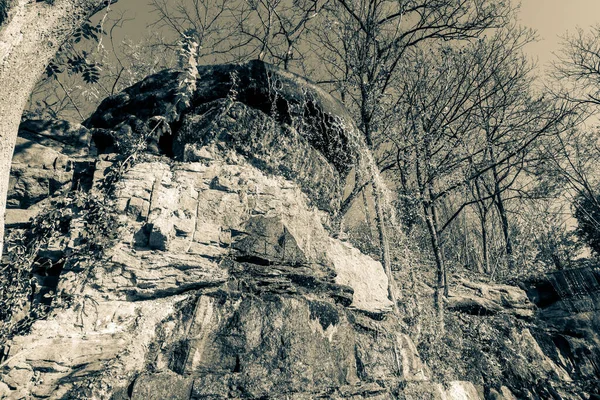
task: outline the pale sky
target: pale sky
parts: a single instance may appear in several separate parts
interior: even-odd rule
[[[593,25],[600,23],[600,0],[521,0],[520,18],[523,25],[533,28],[538,32],[539,42],[529,44],[526,50],[532,58],[537,59],[538,67],[543,67],[554,59],[553,52],[557,52],[560,47],[560,37],[568,32],[573,32],[577,26],[586,29]],[[128,17],[134,17],[136,21],[127,23],[125,28],[116,35],[119,40],[125,36],[139,40],[145,30],[145,25],[153,19],[154,15],[149,14],[148,0],[129,0],[118,2],[110,7],[117,12],[125,10]],[[96,18],[100,18],[101,12]]]
[[[600,23],[600,0],[521,0],[521,20],[522,24],[535,29],[538,33],[540,41],[529,45],[526,50],[530,55],[538,60],[538,66],[543,67],[555,58],[552,53],[559,50],[561,41],[559,37],[568,32],[574,32],[577,25],[585,30],[591,26]]]

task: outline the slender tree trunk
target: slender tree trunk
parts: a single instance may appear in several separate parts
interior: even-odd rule
[[[434,295],[434,301],[440,332],[444,332],[444,296],[446,296],[445,267],[441,253],[441,250],[434,215],[433,216],[434,207],[430,205],[424,204],[424,208],[425,218],[430,238],[433,253],[436,264],[436,285]]]
[[[366,194],[366,190],[363,190],[362,193],[363,204],[366,221],[367,225],[369,228],[370,237],[372,237],[371,233],[372,221],[371,214]]]
[[[489,254],[488,243],[487,221],[487,217],[486,213],[482,213],[480,220],[481,224],[482,242],[483,264],[479,271],[480,273],[484,272],[489,274],[490,272]]]
[[[4,225],[4,218],[9,177],[12,157],[22,113],[35,84],[62,43],[88,18],[96,11],[102,8],[103,2],[86,0],[56,0],[51,4],[44,2],[31,2],[27,0],[20,0],[10,11],[11,18],[0,27],[0,228],[0,256],[3,247]]]
[[[510,271],[514,269],[513,251],[509,228],[509,224],[503,198],[502,197],[498,174],[496,166],[492,169],[494,177],[495,193],[494,203],[496,206],[501,222],[502,230],[505,242],[505,249],[508,267]]]
[[[444,297],[448,296],[447,272],[446,270],[439,237],[439,225],[438,221],[437,212],[434,202],[432,201],[430,205],[432,226],[433,231],[436,243],[437,243],[436,250],[437,254],[436,257],[436,261],[439,257],[438,269],[438,273],[441,277]],[[431,199],[435,198],[432,184],[430,184],[428,188],[429,192],[429,198]],[[439,283],[440,278],[438,275],[438,281]]]
[[[480,221],[482,246],[482,256],[483,260],[482,264],[478,265],[478,272],[483,273],[490,273],[489,249],[488,240],[487,220],[487,216],[489,209],[485,204],[485,200],[481,200],[476,203]],[[476,193],[479,199],[482,199],[482,195],[480,186],[477,180],[473,183],[475,184]]]
[[[445,332],[444,321],[444,297],[447,293],[445,278],[445,267],[442,256],[438,234],[437,217],[435,211],[435,207],[431,200],[432,199],[433,189],[430,183],[426,185],[426,174],[422,171],[421,161],[417,153],[417,159],[415,163],[416,178],[419,183],[419,188],[423,210],[436,265],[436,285],[434,293],[434,305],[437,315],[439,331],[441,333]]]
[[[382,190],[379,186],[379,181],[375,178],[372,182],[373,193],[375,208],[375,220],[378,231],[380,246],[380,253],[381,261],[383,265],[385,273],[388,278],[388,295],[393,304],[394,311],[398,313],[397,297],[395,291],[395,281],[392,274],[390,253],[389,248],[389,240],[386,229],[386,225],[385,213],[382,204],[384,200]]]

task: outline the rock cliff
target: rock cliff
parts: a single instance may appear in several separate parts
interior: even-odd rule
[[[388,297],[388,280],[380,263],[331,233],[351,170],[365,168],[365,150],[346,111],[335,99],[304,79],[257,61],[245,64],[201,67],[193,96],[185,107],[178,103],[179,71],[163,71],[106,100],[83,125],[54,121],[24,121],[13,161],[7,227],[15,234],[47,233],[31,262],[32,286],[26,296],[28,303],[2,315],[7,320],[25,320],[28,310],[38,310],[35,318],[5,344],[0,355],[0,397],[10,399],[32,398],[73,399],[396,399],[514,399],[514,392],[528,399],[555,393],[561,398],[583,398],[561,389],[525,389],[530,382],[544,379],[571,380],[573,358],[559,358],[528,329],[537,310],[519,287],[462,282],[451,295],[447,309],[480,325],[477,319],[491,316],[529,323],[515,323],[502,342],[536,370],[523,380],[509,378],[529,369],[522,361],[506,369],[504,381],[486,381],[484,370],[475,378],[436,382],[404,328]],[[457,369],[464,359],[446,362]],[[50,221],[54,231],[39,230]]]
[[[25,229],[29,218],[75,189],[99,194],[116,167],[123,170],[106,197],[115,215],[119,233],[92,266],[84,268],[77,247],[92,220],[81,219],[75,210],[65,230],[45,251],[52,267],[36,271],[37,290],[70,299],[6,345],[1,375],[0,391],[6,398],[130,398],[134,399],[265,398],[393,398],[401,388],[427,381],[427,374],[410,339],[399,331],[387,294],[388,282],[380,263],[330,234],[328,228],[339,204],[346,176],[361,160],[346,113],[336,101],[305,80],[256,62],[242,65],[200,68],[200,79],[191,105],[158,134],[147,135],[148,148],[124,169],[118,140],[141,134],[153,117],[162,116],[176,100],[177,72],[164,71],[104,101],[95,114],[82,126],[36,121],[23,124],[23,137],[14,160],[9,227]],[[430,391],[443,393],[443,388],[431,385]]]

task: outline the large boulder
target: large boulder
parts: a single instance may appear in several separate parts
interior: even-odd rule
[[[106,182],[113,182],[105,202],[113,205],[114,229],[118,234],[90,265],[80,261],[91,255],[79,252],[78,244],[93,221],[74,212],[67,231],[55,238],[53,284],[43,292],[63,302],[46,319],[36,321],[27,333],[16,336],[0,355],[0,394],[6,398],[220,399],[233,398],[310,398],[394,399],[409,382],[426,383],[429,373],[410,338],[399,331],[400,324],[388,296],[388,282],[381,263],[330,234],[329,224],[340,200],[343,180],[362,157],[352,138],[351,124],[344,127],[345,111],[336,101],[303,79],[258,62],[201,68],[198,89],[189,108],[179,110],[178,122],[170,124],[171,140],[166,150],[164,138],[157,140],[159,155],[151,147],[114,182],[106,179],[120,166],[121,156],[109,153],[116,131],[127,135],[167,109],[176,88],[177,73],[169,71],[155,75],[103,103],[88,122],[98,157],[80,162],[89,167],[65,179],[64,186],[75,190],[77,177],[87,176],[86,190],[98,194]],[[71,135],[64,134],[60,146],[40,157],[19,152],[14,165],[37,162],[42,170],[73,160]],[[58,141],[59,135],[50,136],[34,131],[37,139]]]
[[[341,104],[325,91],[300,76],[281,70],[261,61],[253,61],[242,64],[229,64],[198,67],[199,78],[189,106],[183,107],[177,100],[180,72],[168,70],[149,77],[122,92],[103,101],[96,112],[84,124],[95,132],[94,140],[100,151],[112,151],[115,137],[142,134],[156,128],[148,121],[157,121],[156,117],[175,112],[176,116],[167,131],[157,130],[151,149],[183,161],[196,161],[203,156],[198,153],[200,147],[213,143],[232,149],[246,157],[254,165],[268,172],[284,176],[297,182],[319,208],[333,213],[338,209],[344,181],[354,167],[363,168],[366,161],[361,138],[350,116]]]

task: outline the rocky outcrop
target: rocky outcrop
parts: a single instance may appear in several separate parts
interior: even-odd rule
[[[82,126],[62,122],[32,121],[23,123],[13,165],[8,226],[13,230],[26,229],[31,217],[58,204],[71,207],[67,224],[49,240],[34,261],[31,300],[54,308],[0,351],[0,398],[105,399],[428,399],[584,399],[577,393],[594,393],[589,387],[573,389],[575,382],[600,376],[596,351],[600,348],[598,314],[589,310],[546,324],[538,319],[540,313],[548,322],[555,296],[537,291],[539,312],[520,287],[454,279],[447,306],[452,327],[463,321],[464,356],[446,360],[457,371],[473,359],[487,368],[440,382],[432,381],[433,372],[423,361],[387,295],[389,283],[380,262],[331,234],[346,182],[353,169],[365,168],[365,152],[347,113],[339,103],[306,80],[258,61],[245,64],[200,67],[196,90],[187,106],[177,102],[179,71],[163,71],[106,100]],[[80,247],[97,221],[83,218],[77,196],[64,203],[56,200],[77,189],[110,206],[115,226],[97,226],[106,246],[91,263]],[[147,139],[146,151],[125,157],[116,151]],[[456,338],[449,337],[439,338],[438,345]]]
[[[96,129],[95,142],[100,151],[109,151],[114,145],[114,136],[135,134],[154,128],[149,123],[153,118],[173,112],[177,114],[177,123],[171,124],[170,133],[154,136],[150,147],[152,151],[172,156],[181,161],[197,161],[203,157],[199,149],[214,142],[221,148],[229,148],[246,157],[249,162],[263,170],[294,180],[319,208],[334,213],[339,206],[344,181],[354,166],[364,167],[366,161],[360,138],[350,116],[340,103],[321,89],[295,74],[278,69],[258,60],[242,64],[217,65],[198,67],[199,76],[190,106],[182,109],[177,95],[179,71],[165,71],[147,78],[117,95],[103,101],[96,112],[85,123],[86,127]]]
[[[586,388],[600,392],[598,382],[600,375],[600,271],[596,265],[573,269],[556,271],[533,281],[526,282],[524,286],[529,297],[539,308],[538,317],[545,327],[546,336],[540,341],[543,348],[561,368],[567,372],[573,381],[583,382]]]
[[[485,398],[500,399],[524,398],[529,399],[587,399],[600,389],[597,384],[600,371],[598,367],[598,317],[593,308],[579,312],[573,309],[573,299],[579,304],[594,304],[596,283],[589,271],[566,270],[554,272],[533,282],[516,286],[469,281],[458,277],[448,300],[448,309],[458,315],[460,320],[470,321],[470,325],[464,326],[463,340],[468,341],[471,347],[487,352],[487,357],[501,365],[503,386],[488,387]],[[585,288],[593,289],[587,294],[590,299],[584,299]],[[577,296],[573,296],[572,291],[566,288],[578,288]],[[580,281],[581,276],[588,277],[584,285]],[[491,337],[486,337],[491,331],[497,333]],[[474,325],[476,333],[474,337],[471,329]],[[496,348],[488,348],[492,342]],[[567,293],[563,297],[557,293]],[[572,280],[578,279],[579,285]]]
[[[28,333],[12,339],[0,368],[0,393],[7,398],[217,399],[222,398],[370,398],[391,399],[402,395],[405,386],[440,399],[445,389],[428,382],[428,372],[409,337],[401,333],[388,296],[388,281],[380,263],[329,234],[329,225],[340,198],[343,181],[360,156],[337,114],[345,115],[339,104],[304,80],[259,63],[201,69],[199,89],[190,109],[180,110],[179,123],[170,127],[172,136],[167,149],[164,137],[155,140],[160,155],[144,154],[126,171],[109,191],[121,233],[91,269],[78,261],[77,244],[88,220],[72,219],[65,237],[55,249],[56,278],[50,291],[59,292],[57,308],[45,319],[35,322]],[[106,101],[87,123],[93,137],[92,154],[100,154],[77,173],[70,172],[63,185],[70,188],[85,187],[72,183],[86,176],[86,190],[96,193],[122,158],[109,152],[116,144],[104,141],[119,132],[133,134],[133,128],[163,111],[168,100],[174,72],[163,72]],[[53,160],[68,160],[54,165],[74,163],[68,146]],[[266,79],[278,83],[276,100],[274,94]],[[34,158],[18,152],[15,161]],[[236,98],[231,98],[232,78],[235,82]],[[37,206],[49,201],[40,196]],[[279,110],[271,114],[271,103]],[[14,206],[30,205],[22,200]],[[417,398],[406,391],[406,398]]]
[[[518,318],[529,319],[534,316],[535,306],[529,300],[525,292],[516,286],[488,283],[481,283],[465,280],[467,279],[459,279],[450,292],[448,300],[448,309],[473,315],[494,315],[504,313],[510,314]]]

